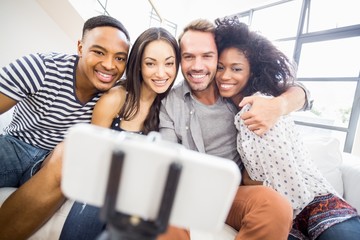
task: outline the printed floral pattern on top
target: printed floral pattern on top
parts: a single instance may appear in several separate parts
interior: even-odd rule
[[[245,105],[235,117],[235,124],[238,131],[237,140],[237,149],[245,167],[251,179],[258,181],[263,181],[264,185],[271,187],[286,197],[291,203],[294,210],[294,217],[304,209],[316,196],[325,195],[331,193],[338,195],[333,187],[326,180],[322,175],[311,158],[309,153],[296,130],[295,124],[290,116],[285,116],[281,117],[274,127],[262,136],[258,136],[247,128],[240,116],[244,112],[250,110],[250,105]],[[258,95],[269,97],[258,93],[255,94]]]

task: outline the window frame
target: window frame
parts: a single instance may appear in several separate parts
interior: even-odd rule
[[[296,36],[279,39],[274,39],[274,41],[288,41],[290,40],[295,41],[293,54],[293,58],[298,65],[299,63],[302,47],[304,44],[330,40],[334,40],[338,39],[356,37],[360,37],[360,24],[312,32],[308,33],[309,21],[311,21],[310,14],[311,0],[302,0],[302,2],[298,24]],[[343,151],[351,153],[355,139],[360,112],[360,65],[359,67],[359,75],[356,77],[314,77],[298,78],[298,81],[303,82],[309,81],[316,82],[345,81],[349,81],[356,82],[356,87],[353,101],[349,120],[348,127],[341,127],[315,123],[298,121],[295,121],[296,124],[310,127],[333,130],[343,132],[346,134]],[[265,8],[270,8],[279,4],[283,4],[293,0],[283,0],[246,11],[241,13],[233,14],[241,18],[245,19],[246,16],[249,20],[248,25],[251,26],[253,16],[255,11],[261,10]]]

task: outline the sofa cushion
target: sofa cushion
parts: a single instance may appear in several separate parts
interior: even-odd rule
[[[360,193],[359,188],[357,185],[360,181],[360,157],[352,154],[347,153],[343,153],[343,164],[341,165],[341,169],[343,177],[344,189],[344,197],[352,206],[356,208],[359,213],[360,213]]]
[[[340,167],[342,163],[342,153],[340,150],[340,144],[339,140],[331,137],[316,136],[316,137],[310,136],[312,137],[304,137],[304,142],[309,151],[310,155],[317,166],[321,172],[324,176],[342,197],[344,193],[343,185],[342,174]]]

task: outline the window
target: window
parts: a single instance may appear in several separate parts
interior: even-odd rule
[[[308,5],[309,19],[308,26],[303,29],[303,33],[313,32],[331,29],[354,25],[360,23],[360,17],[358,4],[358,0],[334,0],[330,1],[326,0],[310,0]]]
[[[145,29],[149,27],[158,27],[160,26],[166,29],[175,36],[177,35],[177,24],[174,23],[164,18],[160,19],[160,17],[156,11],[152,6],[150,0],[149,3],[151,4],[141,4],[134,2],[128,3],[126,9],[132,9],[126,12],[121,11],[122,3],[117,0],[96,0],[94,9],[100,14],[104,14],[108,15],[113,16],[121,20],[125,26],[132,26],[130,34],[132,40],[136,38]],[[135,15],[134,12],[136,12],[136,25],[133,25],[131,21],[135,21],[133,17],[129,18],[129,14],[131,15]]]
[[[270,39],[276,39],[288,37],[292,37],[296,36],[297,28],[293,26],[297,26],[301,8],[301,1],[292,1],[282,4],[274,5],[274,6],[257,10],[253,12],[250,28],[253,30],[259,31]]]
[[[246,20],[253,30],[257,30],[273,41],[285,54],[296,61],[298,65],[298,79],[310,90],[314,103],[311,111],[293,113],[295,120],[303,134],[315,134],[332,136],[339,139],[345,152],[351,152],[354,140],[357,125],[359,120],[360,106],[360,16],[358,13],[357,0],[335,0],[331,1],[325,0],[286,0],[238,14],[241,19]]]

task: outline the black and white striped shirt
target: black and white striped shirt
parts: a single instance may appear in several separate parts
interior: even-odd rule
[[[79,123],[89,123],[91,120],[92,112],[95,104],[102,93],[97,94],[95,97],[85,104],[78,101],[75,94],[76,66],[79,58],[75,55],[70,55],[54,53],[47,54],[32,54],[16,60],[0,70],[0,90],[2,93],[18,102],[15,107],[12,121],[4,130],[4,132],[32,145],[49,150],[53,149],[58,143],[62,141],[69,127]]]

